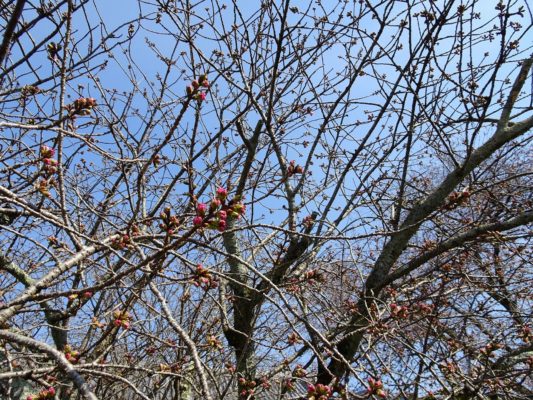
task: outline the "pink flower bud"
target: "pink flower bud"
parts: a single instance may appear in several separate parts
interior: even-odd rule
[[[226,199],[228,193],[227,189],[219,187],[218,189],[217,187],[216,194],[217,198],[223,201]]]
[[[225,220],[227,219],[227,215],[226,211],[222,210],[221,209],[218,213],[218,216],[220,220]]]
[[[92,297],[93,293],[89,291],[83,293],[83,297],[86,299],[88,299]]]
[[[195,89],[197,89],[200,85],[198,81],[194,80],[192,82],[192,87]]]
[[[204,216],[207,210],[207,205],[204,203],[198,203],[197,208],[197,214],[201,216]]]
[[[193,218],[193,225],[196,226],[201,226],[203,223],[203,218],[201,216],[197,216]]]
[[[222,232],[226,229],[226,221],[224,220],[220,220],[218,224],[218,229],[221,233]]]

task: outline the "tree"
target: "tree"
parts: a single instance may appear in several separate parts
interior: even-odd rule
[[[0,337],[2,344],[0,387],[4,398],[280,399],[377,398],[404,399],[526,399],[533,394],[531,312],[533,192],[531,162],[533,116],[531,30],[533,17],[527,1],[299,1],[257,2],[191,1],[5,0],[1,3],[0,84],[0,268],[1,274]]]

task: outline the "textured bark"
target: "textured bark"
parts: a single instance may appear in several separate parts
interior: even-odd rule
[[[0,46],[0,66],[2,65],[7,55],[16,26],[21,16],[26,0],[17,0],[13,12],[5,30],[2,42]]]
[[[10,342],[14,342],[40,351],[46,354],[55,361],[58,365],[65,373],[68,378],[75,386],[83,397],[90,400],[96,400],[98,399],[95,394],[91,391],[83,378],[66,359],[63,353],[44,343],[26,337],[22,335],[10,332],[6,330],[0,330],[0,338]]]

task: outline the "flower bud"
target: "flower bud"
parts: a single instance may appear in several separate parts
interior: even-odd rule
[[[197,216],[193,218],[193,225],[196,226],[201,226],[203,223],[203,218],[201,216]]]
[[[207,205],[204,203],[198,203],[197,208],[197,214],[201,216],[204,216],[207,210]]]
[[[221,202],[218,198],[216,198],[212,200],[210,206],[211,210],[213,211],[220,207],[222,203]]]
[[[223,201],[226,199],[228,193],[227,189],[219,187],[218,189],[217,187],[216,194],[217,198]]]

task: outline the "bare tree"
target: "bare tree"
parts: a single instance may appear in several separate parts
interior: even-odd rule
[[[0,0],[0,259],[0,397],[8,399],[292,399],[326,400],[330,398],[450,399],[527,399],[533,394],[532,271],[533,176],[531,150],[533,120],[531,12],[526,0],[344,1],[199,1]]]

